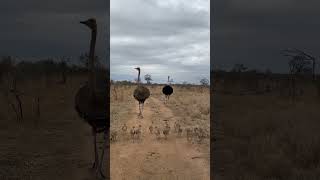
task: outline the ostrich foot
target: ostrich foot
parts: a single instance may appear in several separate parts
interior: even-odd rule
[[[96,177],[98,178],[105,179],[106,177],[102,171],[102,170],[101,166],[100,168],[97,168],[96,171]]]
[[[92,169],[96,169],[97,167],[96,162],[93,162],[93,164],[91,168]]]
[[[142,119],[143,117],[142,113],[139,113],[138,116],[138,118]]]

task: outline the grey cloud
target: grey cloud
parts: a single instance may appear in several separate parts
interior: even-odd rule
[[[228,0],[224,1],[214,1],[213,8],[213,18],[214,26],[213,33],[214,39],[213,43],[214,45],[213,64],[217,67],[231,67],[236,63],[243,63],[252,68],[256,68],[262,70],[268,68],[278,72],[287,72],[287,59],[280,54],[280,50],[290,47],[294,47],[306,50],[316,56],[320,43],[314,40],[319,36],[320,24],[318,23],[320,2],[313,0],[308,1],[296,0],[259,0],[255,1],[251,0],[243,0],[239,1],[233,0]]]
[[[185,81],[198,82],[199,76],[209,76],[209,34],[209,0],[199,0],[193,4],[182,1],[169,1],[123,0],[111,2],[111,78],[117,79],[121,79],[125,78],[132,81],[135,77],[135,73],[128,75],[134,66],[141,66],[144,73],[150,73],[155,81],[160,82],[165,82],[167,75],[171,75],[172,78],[179,82]]]
[[[0,55],[9,55],[25,57],[33,56],[34,57],[59,56],[69,56],[76,57],[83,53],[88,51],[89,47],[90,32],[89,29],[80,24],[79,21],[92,17],[97,18],[98,24],[97,54],[105,59],[106,55],[107,39],[107,1],[101,0],[96,1],[82,0],[73,0],[65,1],[61,0],[51,1],[42,1],[38,0],[24,1],[6,0],[1,4],[0,11],[0,20],[2,24],[0,39],[1,44]]]

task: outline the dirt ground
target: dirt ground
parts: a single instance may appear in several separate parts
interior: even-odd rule
[[[112,102],[112,106],[118,105],[118,108],[114,107],[111,112],[117,121],[111,124],[112,132],[116,131],[118,135],[117,141],[111,144],[110,154],[111,158],[110,164],[111,166],[111,179],[120,180],[150,179],[155,180],[160,179],[177,180],[175,179],[192,180],[205,180],[210,179],[209,165],[210,157],[209,140],[205,139],[204,143],[188,142],[185,131],[186,127],[182,121],[186,121],[185,116],[181,111],[176,110],[172,107],[183,109],[183,104],[178,105],[177,98],[173,94],[167,105],[163,103],[161,93],[158,93],[160,89],[158,86],[157,88],[151,88],[151,97],[145,102],[143,114],[143,119],[138,117],[138,104],[133,98],[129,90],[127,95],[121,95],[129,98],[121,105],[114,100]],[[150,125],[159,127],[162,131],[165,124],[166,120],[171,128],[167,140],[162,133],[159,140],[154,133],[150,133],[149,129]],[[138,127],[140,124],[142,127],[142,135],[139,141],[131,138],[130,131],[133,126]],[[184,131],[180,137],[174,131],[174,122],[180,123]],[[179,95],[183,100],[186,90],[182,90]],[[125,122],[127,128],[127,132],[120,130]],[[208,123],[209,119],[205,122]]]
[[[98,179],[92,169],[93,157],[93,141],[90,126],[79,117],[74,109],[74,96],[77,90],[86,79],[85,77],[70,77],[66,85],[58,84],[53,80],[47,79],[27,80],[18,82],[17,89],[23,91],[24,95],[21,96],[24,117],[22,121],[18,122],[14,111],[9,102],[17,103],[13,95],[6,96],[7,88],[5,84],[1,84],[0,103],[0,179],[18,180],[23,179],[41,180],[45,179],[52,180],[60,179],[93,180]],[[181,179],[204,180],[209,179],[209,167],[210,155],[209,136],[200,143],[187,141],[186,128],[200,127],[208,131],[210,126],[209,93],[208,89],[202,91],[196,87],[188,88],[174,87],[174,92],[167,105],[162,102],[161,87],[150,87],[151,97],[146,101],[144,111],[144,119],[137,118],[138,105],[132,95],[135,85],[128,87],[122,87],[118,88],[117,101],[112,94],[111,119],[111,130],[119,132],[117,141],[111,143],[110,155],[111,159],[111,180],[124,179],[132,180],[139,179]],[[161,139],[156,139],[155,135],[149,133],[149,127],[152,123],[162,130],[165,119],[171,127],[171,132],[166,140],[161,133]],[[120,130],[123,124],[127,122],[128,132],[133,125],[142,125],[142,140],[133,142],[129,132],[123,134]],[[34,109],[34,97],[40,97],[40,118],[36,117]],[[183,130],[182,134],[179,138],[173,131],[174,122],[179,122]],[[101,148],[103,138],[100,134],[98,141]],[[109,168],[105,164],[104,168]]]
[[[15,114],[11,107],[7,103],[7,99],[1,91],[0,130],[0,180],[19,180],[23,179],[42,180],[46,179],[51,180],[64,179],[87,180],[96,179],[94,172],[90,169],[93,162],[93,143],[90,126],[80,119],[74,109],[74,96],[76,91],[84,80],[84,78],[75,78],[69,79],[69,83],[65,85],[59,85],[52,83],[47,86],[41,81],[31,81],[20,83],[18,88],[24,91],[26,95],[21,96],[22,101],[24,118],[21,122],[17,122]],[[40,97],[41,113],[39,120],[34,115],[32,109],[32,97],[38,93]],[[14,97],[9,96],[10,101],[15,102]],[[102,134],[99,138],[100,145],[102,145]]]
[[[224,177],[231,180],[243,179],[244,180],[255,179],[259,180],[282,179],[300,180],[319,179],[320,175],[319,166],[320,159],[319,152],[320,145],[319,98],[313,89],[304,88],[306,93],[301,96],[297,97],[296,101],[292,101],[289,97],[282,96],[276,91],[270,93],[247,95],[223,94],[216,94],[214,103],[215,105],[212,113],[218,122],[223,122],[224,138],[221,142],[224,148],[224,155],[221,161],[224,168]]]

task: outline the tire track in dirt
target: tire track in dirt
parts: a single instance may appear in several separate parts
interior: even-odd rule
[[[137,127],[140,123],[142,126],[142,137],[140,142],[132,142],[131,140],[112,143],[110,151],[111,155],[111,179],[116,180],[127,180],[144,179],[153,180],[162,179],[205,180],[210,179],[208,159],[209,154],[204,154],[198,151],[195,145],[187,143],[186,138],[179,138],[174,134],[173,129],[176,118],[170,109],[163,104],[160,100],[153,97],[150,97],[145,104],[143,114],[145,118],[142,119],[137,118],[138,106],[133,107],[130,116],[126,123],[129,131],[133,126]],[[167,120],[167,121],[171,128],[167,141],[163,138],[157,140],[155,135],[149,133],[149,127],[153,121],[154,126],[160,127],[161,133],[165,124],[163,120]],[[130,137],[130,133],[127,133],[127,137]]]

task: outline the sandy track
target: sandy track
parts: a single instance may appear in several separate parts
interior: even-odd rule
[[[142,137],[140,142],[133,142],[130,137],[130,132],[126,133],[123,137],[127,139],[121,139],[117,142],[111,144],[110,154],[111,175],[111,180],[145,180],[169,179],[180,180],[203,180],[210,179],[209,168],[209,154],[202,153],[200,149],[201,147],[187,142],[185,138],[178,138],[173,132],[174,123],[176,119],[171,110],[163,104],[163,102],[153,97],[151,97],[146,101],[143,114],[145,118],[141,119],[137,118],[138,105],[134,106],[130,114],[130,117],[126,122],[129,131],[134,126],[142,125]],[[163,139],[163,134],[161,134],[162,138],[158,141],[154,134],[150,134],[149,127],[152,123],[157,126],[162,130],[164,126],[164,120],[166,119],[171,128],[170,134],[167,140]]]

